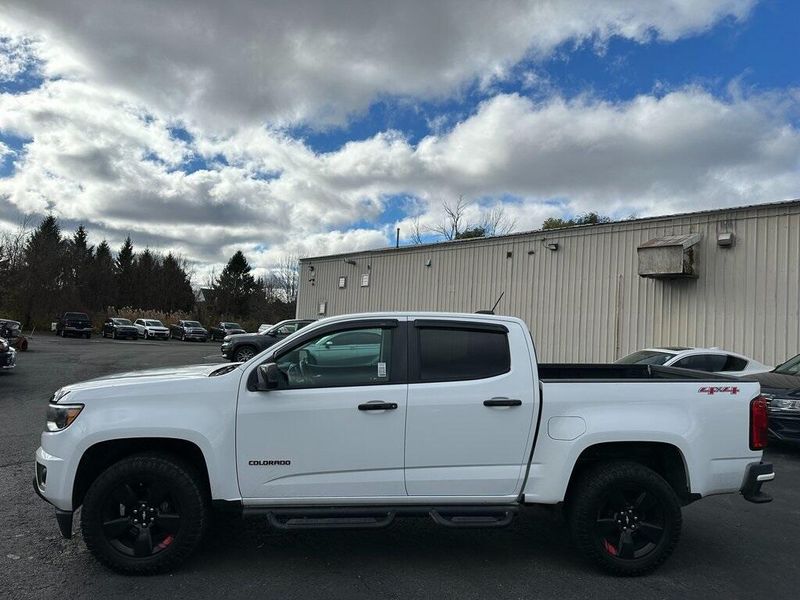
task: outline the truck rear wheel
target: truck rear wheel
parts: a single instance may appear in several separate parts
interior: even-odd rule
[[[150,454],[140,454],[123,459],[106,469],[90,486],[83,503],[81,524],[84,541],[91,552],[99,561],[115,571],[128,574],[151,574],[171,570],[188,557],[199,544],[209,520],[208,505],[196,472],[182,462],[169,456]]]
[[[679,501],[673,489],[659,474],[639,463],[618,461],[600,464],[584,474],[577,483],[570,496],[569,521],[575,541],[581,551],[607,571],[617,575],[633,576],[646,574],[660,565],[672,552],[679,539],[682,519]]]

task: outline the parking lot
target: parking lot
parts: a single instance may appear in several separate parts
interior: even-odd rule
[[[259,520],[235,521],[219,518],[201,550],[182,568],[173,574],[146,578],[127,578],[105,570],[90,557],[77,533],[70,542],[59,537],[52,509],[34,494],[31,484],[33,461],[48,398],[61,385],[114,372],[169,365],[220,362],[218,343],[200,343],[66,339],[39,335],[31,340],[30,351],[18,355],[18,368],[0,375],[0,409],[2,413],[0,460],[0,579],[3,598],[40,598],[46,595],[107,598],[160,598],[166,596],[205,598],[267,597],[284,598],[393,598],[416,597],[457,598],[596,598],[621,597],[652,598],[795,598],[800,578],[800,450],[787,447],[771,448],[766,455],[775,465],[777,478],[767,489],[776,499],[769,505],[751,505],[737,495],[709,498],[685,508],[683,536],[673,557],[653,575],[637,579],[609,578],[584,561],[572,545],[557,510],[527,509],[510,527],[499,530],[448,530],[425,519],[404,520],[383,531],[336,531],[276,532]]]

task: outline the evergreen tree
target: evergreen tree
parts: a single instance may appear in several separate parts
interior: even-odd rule
[[[128,236],[118,252],[117,257],[114,263],[114,272],[116,283],[116,288],[117,294],[115,303],[117,307],[133,306],[135,299],[134,265],[136,257],[130,237]]]
[[[258,293],[260,289],[251,272],[251,267],[240,250],[234,253],[213,286],[217,312],[221,315],[232,318],[245,317],[249,315],[251,297]]]
[[[81,223],[76,231],[71,240],[69,252],[69,270],[68,293],[72,302],[85,309],[93,308],[94,293],[91,287],[91,273],[93,269],[94,257],[94,248],[88,244],[88,235],[85,228]]]
[[[114,261],[110,247],[104,239],[97,247],[92,265],[91,274],[89,281],[91,293],[91,306],[93,310],[102,311],[114,303],[117,297],[117,292],[116,288],[117,282],[114,271]]]
[[[66,242],[62,239],[60,228],[55,217],[48,214],[30,237],[24,251],[24,263],[22,303],[24,325],[29,326],[39,321],[49,321],[56,317],[62,306],[63,292],[67,282]]]
[[[158,280],[157,272],[159,267],[157,258],[150,249],[145,249],[137,258],[134,264],[133,277],[133,282],[135,286],[133,293],[133,306],[144,309],[153,309],[158,308],[159,301]]]

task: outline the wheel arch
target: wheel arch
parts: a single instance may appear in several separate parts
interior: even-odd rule
[[[210,485],[208,465],[201,448],[193,442],[185,439],[160,437],[145,437],[141,438],[124,438],[101,441],[87,448],[81,457],[75,476],[72,493],[72,502],[73,510],[78,508],[82,503],[86,493],[93,482],[105,469],[128,456],[145,452],[154,453],[177,457],[192,467],[199,475],[204,492],[210,497]]]
[[[599,443],[589,446],[583,450],[574,464],[567,487],[565,499],[568,502],[575,484],[582,474],[599,463],[620,460],[637,462],[653,470],[666,480],[675,492],[683,506],[698,499],[698,495],[691,492],[688,466],[684,455],[678,447],[667,442],[637,441]]]

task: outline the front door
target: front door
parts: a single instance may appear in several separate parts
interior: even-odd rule
[[[405,496],[403,460],[407,391],[405,364],[405,331],[400,320],[352,321],[344,325],[332,325],[303,336],[267,360],[277,364],[280,372],[279,389],[256,392],[248,375],[243,378],[237,413],[237,465],[241,492],[244,499],[324,498],[330,502],[343,499]]]

